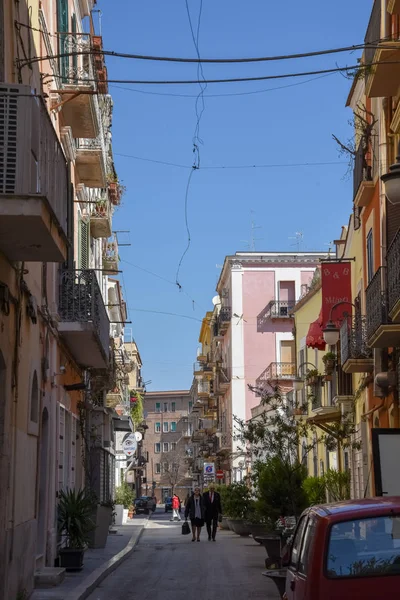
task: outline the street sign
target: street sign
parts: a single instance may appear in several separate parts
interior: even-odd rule
[[[136,451],[137,447],[137,443],[134,432],[132,433],[127,435],[124,439],[122,443],[122,451],[128,456],[132,456]]]
[[[224,471],[222,470],[217,470],[216,473],[216,478],[219,479],[223,479],[224,475]]]
[[[141,432],[137,431],[134,434],[136,441],[139,442],[141,441],[143,436],[142,436]]]
[[[204,475],[212,476],[215,475],[215,464],[213,463],[204,463]]]

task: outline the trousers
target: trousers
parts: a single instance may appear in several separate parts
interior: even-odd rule
[[[179,509],[173,509],[173,519],[177,518],[180,522],[181,518],[179,513]]]
[[[206,524],[208,536],[210,538],[211,536],[213,540],[214,538],[215,540],[218,523],[218,515],[213,515],[215,516],[207,517],[206,520]]]

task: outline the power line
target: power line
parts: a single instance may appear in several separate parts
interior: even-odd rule
[[[347,163],[344,161],[328,161],[324,162],[315,162],[293,163],[267,164],[230,165],[217,165],[201,166],[200,171],[207,170],[255,169],[262,168],[300,167],[311,166],[343,165]],[[118,153],[114,153],[114,156],[118,156],[126,158],[174,167],[186,169],[193,169],[193,166],[142,157]]]
[[[306,84],[324,78],[331,76],[333,74],[326,74],[318,77],[314,77],[307,80],[282,86],[264,89],[245,92],[237,92],[217,94],[206,94],[205,97],[210,98],[244,96],[265,93],[289,88]],[[173,97],[192,98],[196,98],[198,95],[190,94],[180,94],[156,92],[134,89],[116,85],[111,85],[110,87],[136,93],[148,95]]]
[[[172,316],[183,318],[196,321],[202,323],[202,319],[198,319],[198,318],[187,315],[184,315],[176,313],[163,311],[159,311],[155,310],[130,307],[129,306],[129,310],[132,311],[151,313],[159,314],[163,315]]]
[[[179,276],[181,267],[184,259],[190,247],[191,243],[191,236],[188,221],[188,196],[192,178],[195,171],[198,167],[193,166],[190,172],[187,183],[185,195],[184,209],[185,215],[185,222],[187,234],[187,244],[185,249],[179,261],[176,273],[176,284],[181,291],[182,287],[179,281]]]
[[[376,65],[384,63],[386,66],[395,64],[399,64],[400,61],[378,61],[372,62],[367,65],[354,65],[343,67],[337,67],[330,69],[326,69],[295,73],[279,74],[264,76],[244,77],[240,77],[220,79],[207,79],[203,81],[198,79],[192,80],[131,80],[107,79],[106,82],[110,84],[124,84],[147,85],[189,85],[203,83],[209,84],[220,83],[233,83],[257,81],[272,80],[326,74],[356,71],[360,73],[367,70]],[[76,83],[96,83],[97,79],[80,78],[72,77],[64,77],[64,79]]]

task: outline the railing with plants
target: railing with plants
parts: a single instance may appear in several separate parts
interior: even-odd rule
[[[369,340],[373,337],[380,325],[388,323],[388,301],[387,294],[384,287],[384,283],[386,279],[386,267],[380,267],[371,280],[366,290],[366,327],[367,339]]]
[[[340,332],[340,346],[341,364],[344,365],[348,359],[359,359],[370,358],[372,355],[372,350],[367,344],[366,318],[361,316],[355,316],[355,317],[344,319]]]

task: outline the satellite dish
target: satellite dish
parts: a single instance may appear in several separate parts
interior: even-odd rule
[[[137,431],[134,434],[136,441],[139,442],[141,441],[143,436],[142,436],[141,432]]]
[[[219,296],[220,295],[215,295],[217,296],[213,297],[212,302],[215,307],[217,304],[221,304],[221,300]]]

